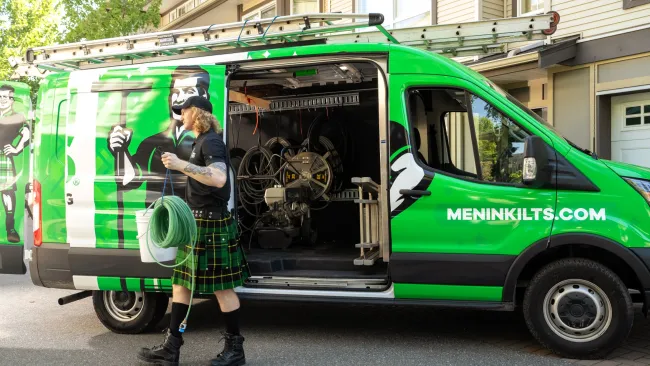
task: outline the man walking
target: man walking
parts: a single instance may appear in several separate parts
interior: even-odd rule
[[[180,160],[174,153],[165,152],[162,156],[162,162],[167,169],[179,171],[188,176],[186,199],[195,216],[198,229],[198,241],[194,253],[189,245],[179,249],[176,264],[182,261],[189,255],[194,255],[194,261],[189,260],[183,265],[174,269],[172,280],[173,290],[171,321],[163,344],[150,348],[142,348],[138,355],[139,359],[152,363],[167,365],[177,365],[180,357],[180,347],[184,343],[179,329],[184,326],[191,293],[192,272],[195,276],[195,291],[203,293],[214,293],[217,299],[226,323],[225,346],[222,352],[210,363],[214,366],[237,366],[245,364],[243,341],[239,328],[239,299],[233,288],[243,285],[250,274],[243,251],[238,242],[237,225],[227,209],[230,193],[230,182],[227,165],[226,147],[221,134],[222,130],[212,114],[212,106],[208,100],[199,96],[194,96],[174,108],[181,115],[185,129],[193,131],[197,137],[192,145],[192,150],[189,161]],[[191,268],[193,262],[196,268]]]
[[[19,243],[20,237],[15,229],[16,191],[17,174],[13,159],[22,152],[29,142],[30,136],[30,132],[25,117],[21,114],[15,112],[13,107],[15,100],[15,89],[9,85],[2,85],[0,88],[0,190],[2,201],[6,216],[5,220],[7,236],[7,240],[12,243]]]

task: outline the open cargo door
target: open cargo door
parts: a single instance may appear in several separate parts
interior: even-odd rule
[[[0,81],[0,199],[2,203],[0,211],[0,274],[26,274],[26,267],[24,261],[24,254],[25,243],[31,240],[29,224],[32,216],[27,197],[29,193],[30,161],[31,124],[32,106],[29,86],[23,83]]]

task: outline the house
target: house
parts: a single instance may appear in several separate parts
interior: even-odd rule
[[[543,41],[507,45],[506,52],[459,60],[488,77],[550,123],[562,134],[579,146],[594,151],[601,157],[650,167],[650,0],[190,0],[184,1],[164,0],[161,12],[161,30],[198,26],[310,12],[329,12],[358,13],[379,12],[385,15],[384,27],[395,28],[475,21],[545,13],[556,10],[562,19],[556,32]]]

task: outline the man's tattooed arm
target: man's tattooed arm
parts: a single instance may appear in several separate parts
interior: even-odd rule
[[[197,174],[211,177],[213,174],[210,168],[208,167],[200,167],[190,163],[188,163],[186,167],[184,169],[185,172],[193,174]]]
[[[227,180],[226,170],[226,165],[223,163],[214,163],[207,167],[202,167],[186,162],[183,168],[183,172],[190,177],[202,183],[210,186],[219,187],[219,188],[224,186]]]

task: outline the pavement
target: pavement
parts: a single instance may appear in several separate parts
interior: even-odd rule
[[[433,309],[425,308],[307,304],[280,304],[245,301],[242,305],[242,334],[246,337],[245,346],[247,365],[548,365],[650,365],[650,320],[645,319],[638,309],[634,328],[627,343],[604,360],[588,361],[562,359],[541,348],[530,335],[520,313]],[[91,297],[61,307],[56,302],[58,298],[76,291],[49,289],[34,286],[28,276],[0,275],[0,365],[138,365],[135,355],[139,347],[157,345],[162,339],[162,330],[169,321],[169,312],[156,330],[146,334],[132,335],[117,335],[104,328],[94,314]],[[205,365],[221,348],[224,343],[218,343],[224,325],[215,300],[198,300],[193,308],[181,357],[182,365]]]

